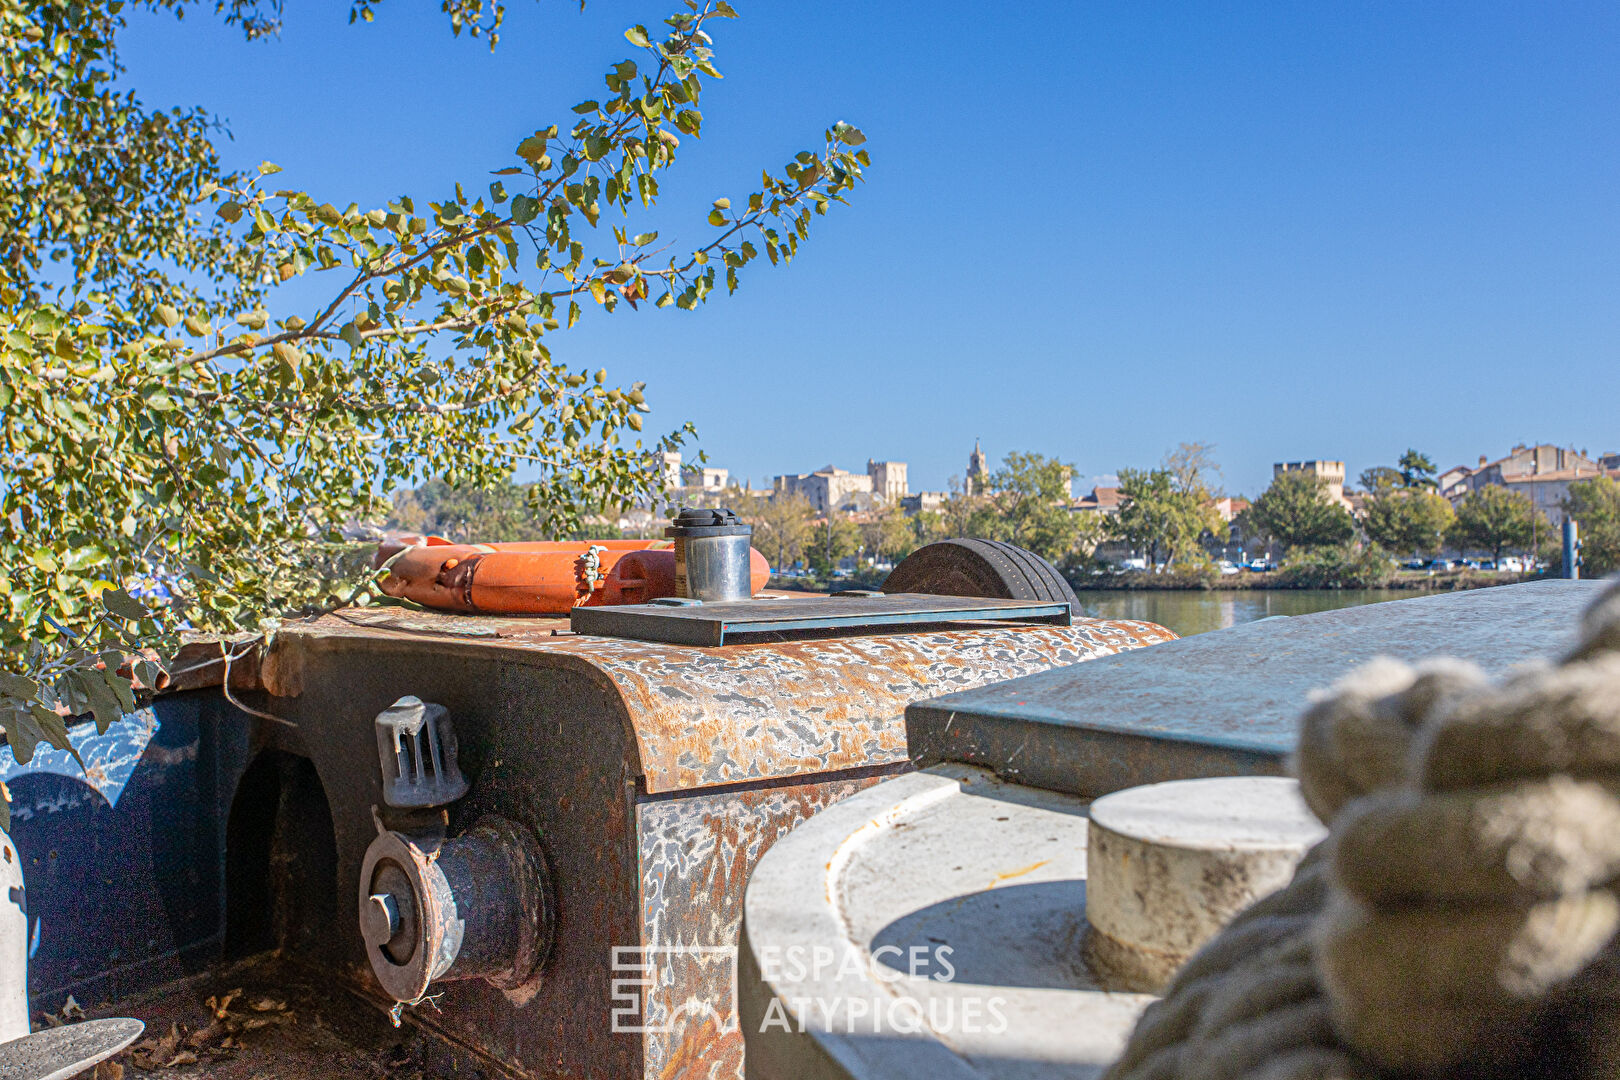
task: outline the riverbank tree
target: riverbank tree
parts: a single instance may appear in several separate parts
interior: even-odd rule
[[[756,260],[791,261],[817,216],[845,199],[869,163],[859,130],[839,122],[749,193],[714,199],[698,238],[683,242],[634,225],[658,197],[660,179],[704,126],[699,100],[718,73],[710,33],[735,12],[721,0],[678,11],[658,29],[629,28],[629,56],[606,71],[602,89],[558,124],[543,120],[477,180],[368,207],[277,185],[275,164],[236,170],[216,147],[218,121],[205,111],[156,109],[119,84],[118,37],[127,17],[119,0],[0,0],[0,336],[0,721],[20,761],[41,738],[67,750],[65,718],[91,712],[103,727],[133,703],[131,680],[116,673],[136,646],[171,647],[176,629],[270,634],[282,620],[369,597],[368,581],[326,572],[346,524],[382,517],[386,493],[436,476],[457,487],[486,487],[521,469],[537,479],[531,502],[542,519],[561,529],[603,506],[630,505],[657,489],[656,452],[678,447],[690,424],[644,440],[645,386],[574,366],[552,351],[553,336],[592,314],[666,307],[689,311],[727,291]],[[269,36],[279,5],[238,0],[217,6],[255,36]],[[497,36],[499,3],[446,4],[454,25]],[[286,299],[284,285],[318,273],[331,284],[312,306]],[[156,578],[164,588],[141,603],[125,587]],[[149,688],[157,676],[142,661],[134,677]],[[154,6],[185,12],[189,0],[163,0]]]
[[[1418,450],[1409,448],[1401,456],[1395,466],[1374,466],[1364,470],[1359,477],[1359,483],[1363,491],[1376,495],[1392,490],[1410,490],[1433,489],[1437,487],[1435,476],[1437,470],[1431,458]]]
[[[881,505],[870,512],[859,526],[861,550],[866,557],[876,560],[897,561],[907,555],[920,544],[917,522],[907,517],[899,506]]]
[[[1432,491],[1419,486],[1401,489],[1384,489],[1368,497],[1361,525],[1370,540],[1392,552],[1414,555],[1430,554],[1441,549],[1456,517],[1450,502]]]
[[[1135,549],[1143,552],[1149,567],[1169,569],[1178,560],[1187,561],[1199,555],[1206,535],[1223,542],[1227,534],[1227,525],[1214,508],[1212,496],[1203,481],[1206,474],[1195,468],[1177,470],[1170,465],[1150,470],[1127,468],[1120,470],[1120,509],[1112,524],[1114,534]]]
[[[1523,553],[1532,550],[1538,535],[1549,535],[1550,526],[1544,514],[1536,508],[1525,494],[1491,483],[1469,493],[1456,506],[1456,518],[1448,536],[1454,546],[1463,551],[1488,551],[1493,559],[1499,561],[1504,552]]]
[[[1354,521],[1349,511],[1331,498],[1327,483],[1323,478],[1301,470],[1288,470],[1278,474],[1265,492],[1260,495],[1246,512],[1246,520],[1253,527],[1285,549],[1323,547],[1348,543],[1355,535]]]
[[[1006,455],[1001,466],[989,476],[981,494],[966,497],[976,500],[969,518],[969,533],[974,536],[1007,542],[1030,550],[1057,564],[1072,556],[1085,529],[1069,506],[1073,465],[1045,455],[1015,451]]]
[[[1602,576],[1620,572],[1620,486],[1612,478],[1606,476],[1570,482],[1562,509],[1579,524],[1582,545],[1581,558],[1583,575]]]
[[[767,559],[773,570],[779,572],[804,559],[806,545],[811,541],[815,516],[813,507],[806,497],[778,492],[739,492],[734,489],[727,493],[725,504],[753,528],[753,544]]]

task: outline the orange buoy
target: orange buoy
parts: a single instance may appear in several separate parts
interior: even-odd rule
[[[488,614],[566,614],[572,607],[642,603],[655,598],[675,595],[675,555],[669,540],[625,540],[526,542],[470,545],[453,544],[436,536],[414,543],[386,542],[378,547],[378,566],[397,555],[381,585],[383,593],[438,609]],[[750,548],[750,591],[755,594],[767,584],[771,570],[762,554]]]

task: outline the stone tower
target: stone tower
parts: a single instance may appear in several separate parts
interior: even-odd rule
[[[978,493],[985,490],[989,477],[987,459],[980,446],[979,441],[976,437],[974,449],[970,455],[965,483],[969,493]]]
[[[906,462],[880,461],[869,459],[867,466],[867,474],[872,479],[872,492],[890,506],[896,505],[909,494]]]

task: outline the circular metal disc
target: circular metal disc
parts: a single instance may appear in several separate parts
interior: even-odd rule
[[[125,1048],[144,1032],[144,1024],[136,1019],[116,1018],[87,1021],[44,1030],[0,1044],[0,1080],[67,1080]]]
[[[372,969],[383,989],[398,1001],[416,1001],[425,993],[434,974],[431,965],[437,950],[430,938],[437,923],[433,892],[423,877],[424,868],[431,863],[431,857],[398,832],[383,831],[368,846],[360,875],[357,913],[363,935],[370,920],[371,896],[382,889],[395,894],[400,903],[401,927],[393,939],[387,942],[366,941],[366,950]],[[403,962],[394,959],[404,955]]]

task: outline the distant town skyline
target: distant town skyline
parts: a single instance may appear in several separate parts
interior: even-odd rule
[[[1382,459],[1359,462],[1332,453],[1278,453],[1262,465],[1242,469],[1260,477],[1247,485],[1236,485],[1230,478],[1236,473],[1217,446],[1212,455],[1222,469],[1221,489],[1228,495],[1253,498],[1270,486],[1277,463],[1302,460],[1335,460],[1344,462],[1344,486],[1354,488],[1362,471],[1377,466],[1394,466],[1401,453],[1411,447],[1428,454],[1440,472],[1459,467],[1467,469],[1509,455],[1516,447],[1549,445],[1573,450],[1595,460],[1604,455],[1612,457],[1620,445],[1620,430],[1606,443],[1573,444],[1551,440],[1519,439],[1493,442],[1474,452],[1447,459],[1418,443],[1402,446]],[[893,461],[903,466],[910,492],[948,491],[950,478],[962,479],[966,477],[971,442],[956,468],[935,483],[919,467],[919,456],[894,453],[882,459],[871,453],[824,454],[813,463],[762,472],[750,462],[727,461],[710,452],[708,465],[726,472],[731,483],[769,491],[779,476],[805,474],[827,467],[863,474],[869,461]],[[1125,461],[1108,471],[1087,473],[1085,463],[1038,446],[1015,446],[1000,450],[983,446],[992,473],[999,466],[1006,453],[1016,451],[1034,452],[1072,462],[1078,467],[1071,486],[1074,497],[1081,497],[1094,487],[1117,485],[1119,467],[1151,468],[1159,465],[1163,455],[1148,461]],[[685,455],[689,462],[700,447],[692,447]]]

